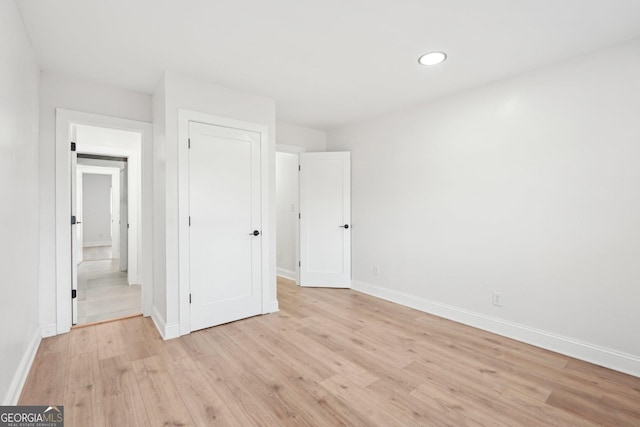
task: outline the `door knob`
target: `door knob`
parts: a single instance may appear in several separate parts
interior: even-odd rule
[[[251,234],[250,232],[250,235],[256,236],[260,235],[260,232],[258,230],[254,230]]]
[[[346,225],[342,225],[338,227],[348,229],[349,227],[349,225],[348,224],[344,224]]]

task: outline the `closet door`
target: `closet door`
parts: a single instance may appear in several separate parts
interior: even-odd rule
[[[190,264],[191,330],[197,330],[260,314],[262,298],[261,267],[261,204],[260,134],[252,131],[192,122],[189,125],[189,242]]]

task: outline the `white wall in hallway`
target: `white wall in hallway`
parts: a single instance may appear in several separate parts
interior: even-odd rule
[[[55,218],[55,109],[60,108],[115,117],[150,122],[152,118],[151,96],[118,88],[91,83],[51,72],[40,72],[40,79],[39,163],[40,179],[40,277],[39,296],[40,324],[46,336],[56,334],[56,287]]]
[[[16,5],[14,1],[1,1],[0,6],[0,118],[0,199],[2,203],[0,210],[0,275],[2,282],[0,289],[0,398],[3,405],[15,405],[40,339],[38,320],[39,213],[38,162],[38,66]]]
[[[291,145],[303,148],[308,152],[321,151],[326,151],[327,143],[327,133],[323,131],[282,122],[277,122],[276,129],[277,144]]]
[[[433,102],[414,109],[329,133],[328,149],[352,151],[353,219],[353,266],[354,286],[383,296],[548,346],[640,375],[640,261],[640,166],[640,78],[640,40],[635,41]],[[492,305],[492,291],[501,292],[502,306]],[[380,266],[379,275],[374,274],[374,265]]]
[[[86,173],[83,176],[83,216],[82,220],[83,228],[83,246],[98,246],[111,245],[112,239],[111,233],[112,221],[111,202],[112,204],[112,180],[111,175],[94,174]]]
[[[277,152],[276,157],[276,191],[277,209],[276,213],[277,219],[277,262],[278,274],[295,281],[298,260],[297,249],[299,243],[297,230],[299,209],[298,200],[298,154]]]

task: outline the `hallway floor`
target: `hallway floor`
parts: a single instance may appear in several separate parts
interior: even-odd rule
[[[83,253],[84,261],[78,265],[78,324],[85,324],[127,316],[141,313],[141,287],[137,285],[127,285],[127,273],[119,271],[119,259],[111,258],[111,246],[85,248]]]

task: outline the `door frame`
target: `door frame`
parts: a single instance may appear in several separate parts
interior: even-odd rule
[[[270,245],[273,238],[271,234],[269,188],[270,183],[269,166],[270,155],[276,156],[269,149],[269,127],[261,124],[249,122],[183,109],[178,109],[178,249],[179,257],[179,335],[186,335],[191,333],[189,296],[190,290],[190,280],[189,263],[190,259],[189,244],[189,157],[188,149],[189,131],[189,122],[196,122],[212,125],[253,131],[261,135],[260,147],[261,183],[260,187],[261,213],[261,276],[262,314],[277,311],[277,306],[273,308],[268,285],[272,279],[270,269],[271,260]]]
[[[83,182],[85,174],[103,175],[107,175],[111,177],[112,193],[112,203],[119,205],[119,200],[117,204],[113,202],[116,198],[116,193],[118,200],[120,197],[120,169],[113,167],[86,165],[77,165],[77,169],[81,178],[78,182]],[[112,223],[112,254],[113,258],[120,258],[120,241],[122,232],[119,225],[115,229],[114,216],[121,222],[120,212],[120,208],[115,216],[114,214],[115,210],[113,210],[111,219]],[[133,278],[128,276],[128,285],[133,283]],[[114,238],[115,234],[117,234],[118,238]]]
[[[84,125],[136,132],[141,135],[140,156],[142,204],[139,208],[141,212],[142,264],[140,271],[142,290],[142,310],[144,316],[150,316],[153,291],[150,280],[152,272],[152,193],[153,189],[152,160],[152,123],[56,108],[56,137],[55,160],[56,164],[55,187],[56,191],[55,212],[56,291],[56,334],[69,332],[72,324],[71,299],[71,291],[72,269],[70,221],[71,215],[71,166],[70,145],[73,135],[74,125]]]
[[[300,154],[306,152],[306,148],[291,145],[281,144],[276,144],[276,152],[296,155],[298,167],[300,164]],[[300,220],[296,221],[296,231],[295,238],[296,246],[295,251],[296,259],[300,260]],[[298,286],[300,283],[300,268],[298,264],[295,264],[295,281]],[[298,188],[296,204],[300,212],[300,184],[299,173],[297,176]],[[276,240],[277,238],[277,229],[276,231]]]

